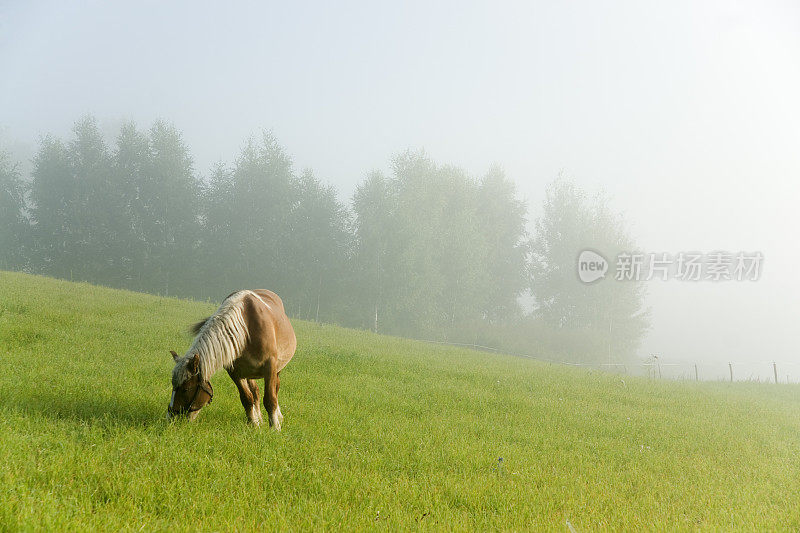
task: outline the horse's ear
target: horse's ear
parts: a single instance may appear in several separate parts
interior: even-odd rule
[[[189,369],[191,374],[197,374],[199,371],[199,364],[200,362],[199,353],[195,353],[189,363]]]
[[[176,362],[179,357],[177,353],[173,350],[170,350],[170,352],[173,358]]]

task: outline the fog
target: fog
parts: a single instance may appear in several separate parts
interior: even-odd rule
[[[795,337],[800,310],[800,281],[797,276],[800,176],[800,7],[795,2],[578,2],[565,3],[421,2],[252,3],[221,6],[210,3],[3,3],[0,13],[0,143],[26,166],[35,152],[39,137],[48,133],[67,136],[75,120],[91,112],[111,139],[130,118],[145,126],[162,117],[180,128],[200,174],[207,175],[217,161],[233,159],[247,137],[269,129],[301,168],[309,167],[347,200],[372,169],[387,170],[392,155],[407,148],[422,148],[438,162],[455,164],[477,175],[499,163],[527,202],[530,219],[540,215],[546,185],[561,174],[587,191],[605,190],[615,210],[623,213],[640,249],[647,252],[759,251],[765,255],[761,279],[750,282],[646,282],[653,323],[638,352],[668,361],[709,364],[706,377],[727,378],[729,361],[737,362],[737,378],[771,378],[773,361],[778,361],[780,379],[800,380],[800,355]]]

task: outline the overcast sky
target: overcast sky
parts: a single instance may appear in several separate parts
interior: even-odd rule
[[[111,136],[126,118],[146,126],[160,116],[181,129],[202,175],[217,161],[231,161],[248,136],[269,128],[301,167],[311,167],[320,178],[338,186],[345,200],[370,169],[386,169],[392,155],[407,148],[425,148],[436,161],[458,165],[478,176],[494,163],[501,163],[537,216],[546,184],[562,173],[589,191],[604,189],[625,216],[642,249],[655,252],[730,250],[761,251],[765,257],[762,280],[754,283],[649,283],[654,326],[641,351],[676,360],[793,362],[800,380],[800,295],[798,230],[800,219],[800,3],[791,1],[549,2],[228,2],[12,2],[0,0],[0,138],[3,145],[28,158],[41,134],[68,135],[73,121],[92,112]]]

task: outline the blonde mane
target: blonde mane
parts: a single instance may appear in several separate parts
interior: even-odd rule
[[[226,298],[214,314],[206,320],[195,337],[191,346],[184,355],[176,361],[172,376],[173,386],[178,386],[188,379],[187,363],[195,354],[199,354],[201,379],[206,382],[218,371],[222,368],[231,368],[234,362],[242,353],[249,339],[249,334],[244,315],[244,298],[249,295],[258,296],[248,290],[243,290],[235,293]]]

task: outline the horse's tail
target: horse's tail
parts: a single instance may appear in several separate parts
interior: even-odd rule
[[[205,324],[211,317],[207,317],[189,326],[189,330],[192,334],[197,335]]]

